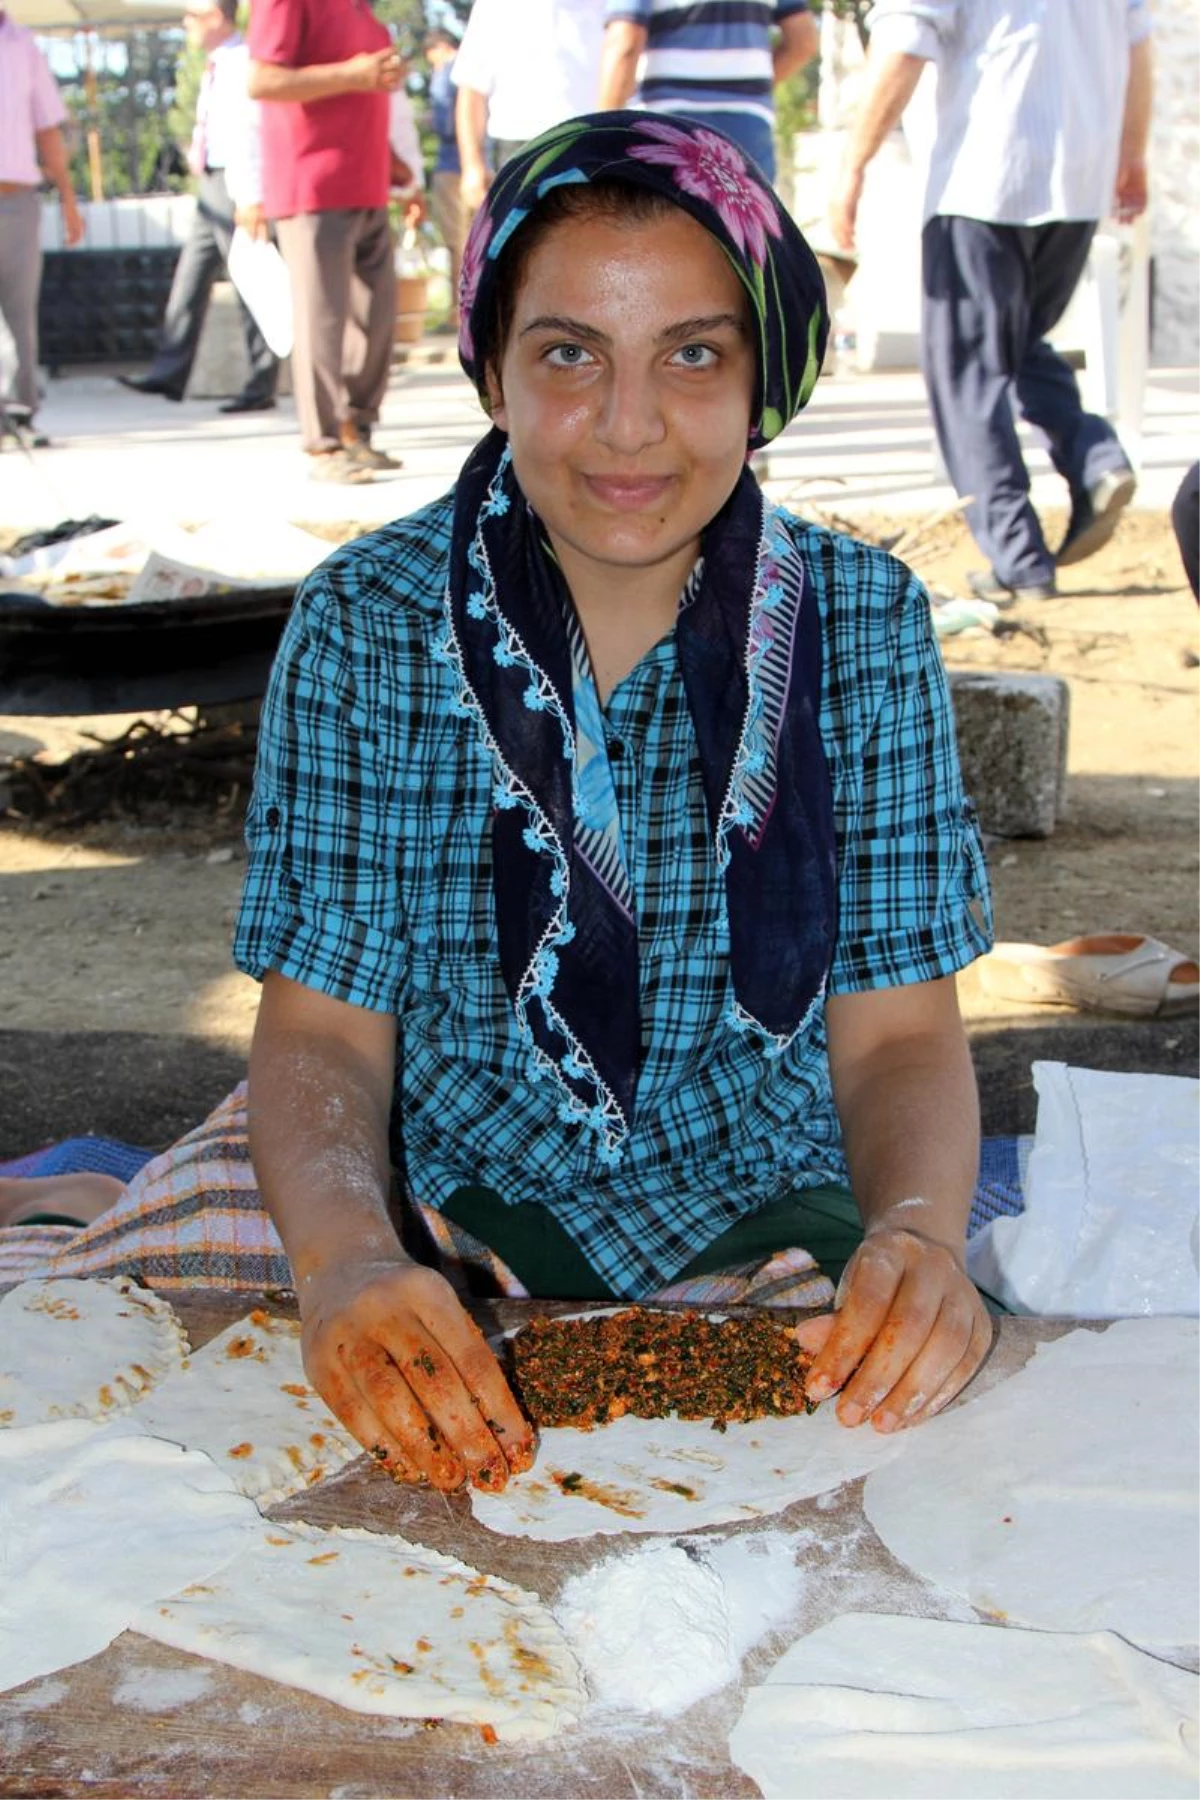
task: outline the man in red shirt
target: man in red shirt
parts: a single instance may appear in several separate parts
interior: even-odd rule
[[[254,0],[249,29],[249,93],[264,103],[262,133],[264,207],[289,270],[294,304],[293,387],[305,450],[314,459],[312,473],[320,479],[354,483],[372,479],[375,471],[400,466],[370,444],[386,387],[394,342],[395,274],[387,206],[390,174],[388,94],[404,79],[404,64],[366,0]]]

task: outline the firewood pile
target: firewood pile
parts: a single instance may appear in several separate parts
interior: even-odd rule
[[[0,774],[0,808],[9,823],[69,828],[101,822],[193,827],[203,824],[239,833],[252,781],[257,732],[255,720],[190,719],[174,712],[161,721],[138,719],[115,739],[96,739],[62,761],[48,762],[37,755],[14,757]]]

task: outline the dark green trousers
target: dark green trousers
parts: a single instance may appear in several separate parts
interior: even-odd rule
[[[466,1186],[455,1191],[443,1209],[444,1216],[479,1239],[506,1262],[533,1297],[605,1301],[615,1297],[566,1231],[548,1211],[536,1203],[505,1204],[492,1190]],[[732,1225],[680,1270],[675,1280],[704,1276],[751,1260],[764,1260],[782,1249],[802,1247],[811,1254],[819,1267],[835,1284],[863,1235],[857,1208],[848,1189],[835,1184],[790,1192]]]

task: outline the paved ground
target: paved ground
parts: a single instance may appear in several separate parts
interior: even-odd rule
[[[54,446],[25,456],[9,446],[0,457],[0,527],[40,528],[95,512],[134,523],[242,521],[251,529],[265,518],[295,522],[380,521],[402,514],[445,490],[485,423],[476,400],[450,351],[430,340],[412,360],[396,367],[376,439],[404,461],[401,473],[353,490],[311,482],[299,446],[290,398],[273,414],[225,417],[212,400],[171,403],[121,388],[114,369],[71,372],[50,382],[40,419]],[[774,497],[803,510],[815,506],[850,518],[865,511],[931,512],[954,503],[954,493],[939,475],[922,381],[915,370],[866,375],[838,374],[822,381],[807,411],[770,450],[768,485]],[[1156,369],[1148,375],[1140,456],[1139,505],[1166,508],[1200,441],[1200,392],[1196,369]],[[1029,440],[1035,504],[1062,504],[1066,496],[1043,451]]]

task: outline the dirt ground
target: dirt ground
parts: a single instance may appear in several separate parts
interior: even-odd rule
[[[232,969],[229,945],[242,874],[240,831],[249,761],[235,722],[218,719],[225,747],[203,779],[175,780],[158,796],[143,772],[127,768],[119,786],[112,768],[46,803],[62,783],[64,758],[142,725],[123,716],[94,719],[0,718],[0,1081],[0,1159],[77,1132],[101,1132],[157,1146],[196,1122],[242,1073],[256,1006],[256,987]],[[1133,511],[1105,551],[1063,574],[1059,599],[1004,618],[1001,632],[958,634],[942,644],[948,667],[1049,672],[1069,681],[1071,710],[1067,815],[1049,839],[989,841],[998,937],[1048,943],[1084,931],[1143,930],[1194,958],[1198,951],[1197,735],[1198,731],[1197,613],[1165,515]],[[1025,1014],[983,996],[973,970],[965,972],[960,987],[980,1077],[987,1131],[1032,1130],[1034,1113],[1030,1062],[1045,1057],[1096,1067],[1196,1074],[1197,1018],[1135,1021],[1046,1007]],[[858,519],[856,534],[887,544],[903,533],[902,553],[936,593],[952,593],[979,558],[960,520]],[[155,732],[185,723],[156,715]],[[1046,521],[1052,543],[1064,521]]]

